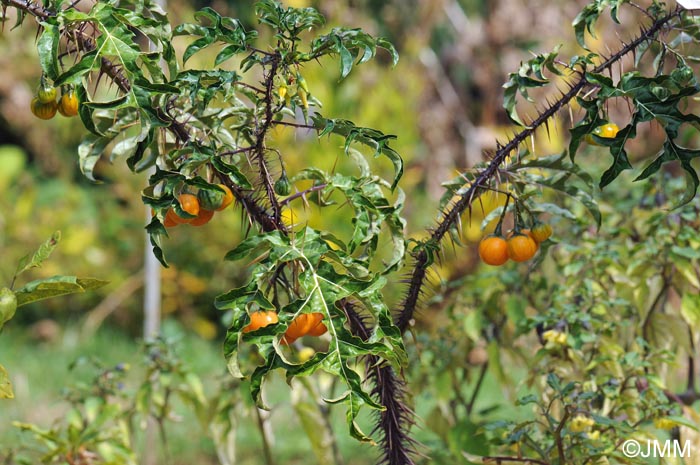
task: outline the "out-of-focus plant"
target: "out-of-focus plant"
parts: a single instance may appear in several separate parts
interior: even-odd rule
[[[446,309],[450,320],[435,326],[445,332],[441,338],[419,338],[420,363],[415,363],[412,376],[417,384],[433,386],[435,405],[426,420],[456,463],[479,463],[480,457],[530,457],[534,463],[646,463],[644,458],[626,456],[620,446],[628,440],[661,442],[674,438],[691,454],[696,450],[697,414],[691,406],[700,398],[696,386],[698,271],[700,244],[695,233],[699,204],[697,199],[670,214],[658,210],[670,207],[686,188],[678,179],[664,173],[664,180],[626,197],[621,191],[615,206],[601,201],[600,207],[609,212],[604,221],[605,231],[593,229],[583,216],[575,219],[569,231],[557,228],[558,234],[579,236],[577,244],[550,244],[549,258],[530,270],[525,277],[514,269],[483,273],[444,283],[444,289],[431,300],[431,307]],[[495,402],[485,390],[485,374],[489,373],[491,383],[499,383],[513,402]],[[484,409],[475,408],[484,397],[494,404]]]
[[[47,260],[60,241],[61,235],[58,230],[45,242],[39,248],[35,253],[25,255],[19,262],[9,285],[0,289],[0,330],[14,317],[18,308],[29,303],[59,296],[82,292],[98,288],[108,283],[92,278],[80,278],[73,276],[60,275],[36,280],[27,283],[19,288],[15,288],[17,279],[21,274],[33,268],[40,267],[43,262]],[[0,399],[13,398],[14,396],[7,370],[0,364]]]
[[[184,365],[178,356],[173,342],[161,338],[145,344],[142,362],[118,364],[114,366],[105,366],[95,357],[82,357],[71,364],[70,371],[87,370],[94,374],[87,383],[78,383],[65,389],[64,397],[69,406],[66,415],[56,419],[50,428],[28,423],[15,422],[15,426],[26,432],[29,439],[26,446],[20,450],[15,448],[6,458],[14,463],[36,463],[36,459],[46,464],[84,464],[88,463],[127,464],[139,463],[133,446],[143,438],[146,423],[154,420],[159,427],[164,451],[168,452],[166,428],[169,424],[179,421],[182,409],[189,409],[198,420],[204,435],[211,438],[221,464],[232,464],[236,462],[235,436],[238,418],[245,414],[234,380],[217,383],[216,389],[207,392],[201,378]]]

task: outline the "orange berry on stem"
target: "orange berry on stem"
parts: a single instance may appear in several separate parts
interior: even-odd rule
[[[211,210],[200,208],[198,216],[189,223],[194,226],[201,226],[209,222],[212,218],[215,212]]]
[[[517,233],[507,240],[507,255],[513,260],[517,262],[521,262],[529,260],[534,256],[538,249],[538,244],[531,236],[520,233]]]
[[[481,260],[488,265],[497,266],[503,265],[509,259],[506,241],[502,236],[491,235],[486,237],[480,242],[478,250]]]

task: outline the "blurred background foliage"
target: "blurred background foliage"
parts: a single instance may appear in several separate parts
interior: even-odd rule
[[[72,380],[66,365],[80,354],[90,353],[110,363],[133,360],[142,326],[142,277],[146,213],[139,194],[146,182],[145,176],[133,176],[123,164],[102,160],[94,171],[102,184],[89,183],[78,170],[77,147],[84,130],[77,119],[58,118],[44,123],[32,117],[28,106],[39,80],[33,28],[5,29],[0,35],[0,257],[0,279],[8,282],[19,259],[59,229],[64,238],[51,259],[31,273],[33,279],[62,273],[110,280],[110,285],[94,292],[41,302],[22,309],[0,337],[0,354],[15,383],[17,399],[3,404],[0,443],[16,434],[6,419],[42,422],[61,414],[58,391]],[[399,136],[393,146],[407,162],[401,187],[408,195],[405,211],[409,236],[422,237],[435,220],[443,183],[481,160],[513,131],[501,107],[503,81],[533,52],[545,52],[562,43],[562,57],[578,53],[570,23],[586,2],[582,0],[352,0],[286,0],[287,6],[315,6],[326,16],[328,27],[341,24],[390,38],[402,57],[394,70],[387,56],[363,65],[339,84],[337,67],[326,63],[303,71],[313,95],[323,103],[322,113]],[[503,304],[510,311],[531,305],[516,298],[528,276],[515,269],[505,274],[473,274],[480,268],[474,246],[483,235],[480,222],[504,199],[488,195],[462,224],[462,238],[469,247],[446,250],[443,261],[431,272],[435,296],[418,316],[415,341],[409,341],[415,363],[408,382],[426,386],[416,404],[421,419],[417,437],[429,446],[463,444],[467,435],[477,444],[473,423],[451,430],[449,409],[456,389],[471,387],[493,349],[472,337],[447,348],[460,337],[449,333],[457,320],[469,334],[481,334],[473,296],[462,297],[471,303],[444,313],[443,303],[452,290],[447,282],[471,282],[470,293],[499,281],[512,297]],[[237,264],[223,263],[223,255],[243,238],[247,227],[236,209],[228,209],[203,228],[181,226],[170,230],[164,249],[172,266],[162,274],[163,306],[167,330],[180,335],[183,359],[202,377],[212,383],[224,370],[220,346],[225,327],[213,306],[214,296],[241,283],[246,271]],[[278,127],[271,142],[285,155],[291,176],[304,165],[329,166],[343,158],[338,139],[317,139],[313,133]],[[297,420],[289,406],[282,405],[271,423],[280,439],[279,463],[309,463],[310,444],[300,434]],[[195,10],[209,5],[224,15],[240,18],[248,28],[256,28],[251,2],[168,0],[172,24],[191,20]],[[347,206],[321,216],[311,207],[296,203],[292,220],[344,234],[350,231]],[[611,27],[604,20],[589,47],[605,55],[635,33],[638,19],[625,12],[621,26]],[[549,134],[540,133],[532,142],[535,155],[548,155],[563,151],[574,109],[560,114]],[[215,463],[212,446],[189,441],[189,451],[178,450],[190,433],[186,420],[171,442],[173,463]],[[577,216],[575,221],[555,220],[557,242],[595,235],[592,220],[579,205],[567,205]],[[615,222],[622,205],[639,204],[640,197],[618,200],[641,187],[628,185],[635,174],[624,174],[609,190],[610,204],[601,199],[601,210]],[[504,384],[504,372],[493,369],[486,376],[482,412],[503,396],[516,396],[503,385],[519,386],[517,369]],[[628,152],[636,159],[645,159],[657,152],[661,140],[652,124],[639,131]],[[371,451],[338,435],[345,463],[371,463]],[[580,158],[589,172],[598,177],[608,157],[601,148],[588,147]],[[458,378],[435,378],[435,362],[449,363],[469,355],[469,364]],[[259,463],[259,438],[249,431],[238,438],[244,452],[240,463]],[[608,107],[610,119],[626,125],[627,107]],[[388,299],[391,304],[401,297],[400,275],[395,275]],[[191,64],[200,67],[213,62],[214,52],[194,56]],[[517,418],[529,414],[523,406],[502,411],[504,417]],[[544,281],[558,269],[546,263],[538,272]],[[279,379],[280,389],[270,389],[279,401],[288,395]],[[174,42],[180,53],[187,44],[178,39]],[[615,234],[604,226],[599,235]],[[440,376],[448,377],[456,372],[446,369]],[[544,94],[534,98],[544,103]]]

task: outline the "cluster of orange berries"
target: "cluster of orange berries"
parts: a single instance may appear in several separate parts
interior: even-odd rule
[[[57,102],[57,92],[55,87],[42,83],[36,95],[31,101],[30,108],[33,114],[38,118],[45,120],[53,118],[58,110],[61,115],[69,117],[78,115],[79,101],[75,92],[71,89],[63,92],[60,99]]]
[[[175,227],[180,224],[189,224],[195,226],[201,226],[209,222],[216,211],[221,211],[230,205],[233,201],[233,195],[230,189],[224,184],[217,184],[221,192],[205,190],[200,190],[197,195],[185,193],[179,195],[178,199],[181,209],[192,217],[181,217],[173,207],[169,208],[164,218],[163,225],[167,228]]]
[[[480,242],[478,250],[481,260],[488,265],[497,266],[503,265],[510,259],[517,262],[523,262],[531,259],[536,253],[539,248],[539,244],[548,239],[552,234],[552,228],[549,224],[541,223],[537,223],[532,229],[512,230],[505,238],[499,234],[493,234],[486,237]]]
[[[323,322],[323,314],[318,312],[301,314],[294,319],[285,332],[281,340],[281,345],[288,345],[293,343],[297,339],[306,335],[315,336],[321,336],[327,332],[327,328]],[[274,311],[255,311],[250,316],[250,323],[242,329],[242,333],[248,333],[273,324],[277,324],[279,320],[277,313]]]

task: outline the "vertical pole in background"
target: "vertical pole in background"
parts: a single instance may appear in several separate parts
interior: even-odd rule
[[[143,334],[145,340],[153,339],[160,334],[161,316],[161,271],[160,264],[152,252],[152,247],[147,233],[145,237],[144,262],[144,311]],[[165,11],[166,7],[166,0],[153,0],[155,4]],[[151,215],[150,208],[146,206],[146,217],[147,225],[151,220]],[[149,42],[149,49],[153,52],[156,48],[155,43]],[[155,167],[148,171],[149,176],[155,173]],[[161,66],[165,69],[162,62]]]
[[[143,328],[143,336],[145,341],[153,340],[160,334],[161,314],[161,266],[153,253],[148,234],[146,232],[144,248],[144,302],[143,311],[144,315]],[[154,446],[157,441],[157,424],[152,418],[148,418],[144,432],[144,442],[142,452],[142,465],[158,465],[157,447]],[[146,217],[147,225],[151,220],[151,214],[150,207],[146,206]],[[149,176],[156,171],[149,170]]]
[[[161,314],[161,266],[153,253],[148,234],[146,232],[145,236],[144,259],[144,303],[143,310],[144,314],[143,329],[143,334],[144,340],[149,340],[158,336],[160,332]],[[146,207],[146,219],[147,223],[151,221],[151,211],[150,207]],[[153,171],[149,171],[149,175],[153,173]]]
[[[146,232],[144,251],[144,309],[143,335],[145,341],[152,340],[160,335],[161,325],[161,266],[152,251],[149,236]],[[158,460],[157,448],[153,446],[157,440],[157,423],[149,417],[144,434],[144,441],[141,465],[158,465]],[[166,0],[154,0],[155,4],[165,10],[166,6]],[[147,206],[145,211],[147,224],[151,221],[151,210]],[[155,167],[148,171],[149,178],[155,172]],[[149,42],[149,48],[153,51],[157,46]]]

